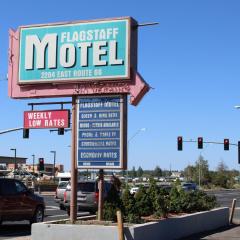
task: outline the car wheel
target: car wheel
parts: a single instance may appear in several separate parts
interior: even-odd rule
[[[33,223],[36,223],[43,222],[44,216],[44,212],[43,208],[39,206],[39,207],[36,208],[33,218],[30,220],[31,225]]]
[[[70,208],[66,208],[68,216],[70,216]]]
[[[60,210],[66,210],[66,208],[62,205],[59,206]]]
[[[89,213],[92,215],[96,215],[97,214],[97,210],[93,209],[89,210]]]

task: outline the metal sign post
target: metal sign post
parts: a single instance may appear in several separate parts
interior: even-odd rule
[[[103,197],[104,189],[104,173],[103,169],[100,169],[99,172],[99,180],[98,184],[99,192],[98,207],[98,219],[100,222],[103,218],[103,208],[104,204],[103,200],[104,201]]]
[[[77,123],[76,104],[77,106],[76,100],[76,96],[73,96],[72,99],[72,145],[71,152],[72,150],[71,157],[72,155],[71,162],[71,193],[70,212],[70,221],[73,225],[75,223],[77,216],[77,173],[76,154],[76,146],[77,141],[76,137],[77,125],[76,127]]]

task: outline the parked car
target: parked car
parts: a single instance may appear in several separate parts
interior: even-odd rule
[[[130,189],[130,193],[133,195],[139,191],[139,187],[133,187]]]
[[[92,213],[96,213],[98,206],[98,196],[99,198],[98,182],[93,180],[88,180],[84,181],[79,181],[77,185],[77,206],[78,210],[84,210],[88,211]],[[70,206],[71,190],[70,183],[66,186],[66,190],[64,193],[64,199],[63,204],[69,215],[70,210]],[[109,182],[104,181],[104,198],[106,198],[109,191],[111,187],[111,183]]]
[[[182,189],[186,191],[192,191],[197,190],[197,186],[196,183],[182,183]]]
[[[0,179],[0,224],[4,221],[12,221],[29,220],[31,223],[42,222],[44,218],[45,206],[44,199],[38,195],[35,194],[30,190],[20,181],[16,179],[10,179],[4,178],[6,179]]]
[[[172,188],[173,187],[169,184],[161,184],[157,186],[159,187],[166,190],[168,192],[170,192]]]
[[[55,198],[55,202],[59,204],[59,208],[62,210],[65,210],[64,203],[64,193],[66,190],[66,188],[69,182],[67,181],[61,181],[63,182],[59,182],[57,189],[56,187]]]

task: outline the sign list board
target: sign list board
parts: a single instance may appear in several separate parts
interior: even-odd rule
[[[125,95],[115,95],[113,96],[85,97],[79,97],[78,112],[78,168],[115,169],[125,169],[127,160],[126,149],[126,141],[127,133],[126,135],[127,111],[127,101]]]

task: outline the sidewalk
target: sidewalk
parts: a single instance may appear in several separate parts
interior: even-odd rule
[[[234,225],[227,227],[216,230],[211,232],[198,234],[190,237],[184,238],[181,240],[240,240],[240,225]],[[27,236],[25,237],[15,237],[14,240],[31,240],[31,236]]]
[[[231,226],[223,228],[210,232],[199,234],[189,237],[182,239],[183,240],[240,240],[240,225],[231,225]]]
[[[22,237],[18,237],[10,238],[13,240],[13,239],[16,240],[31,240],[31,236],[26,236]]]

